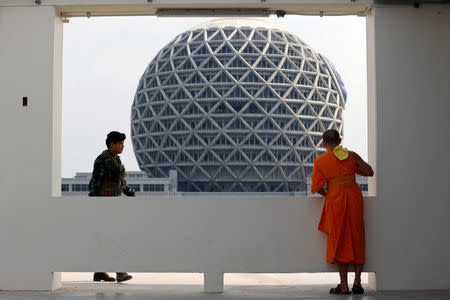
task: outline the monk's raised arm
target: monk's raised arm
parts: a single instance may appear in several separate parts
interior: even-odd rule
[[[349,151],[349,153],[354,159],[356,163],[357,173],[359,175],[364,176],[368,176],[370,177],[374,175],[374,173],[372,167],[367,163],[356,153],[352,151]]]

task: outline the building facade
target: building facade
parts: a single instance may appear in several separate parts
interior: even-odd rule
[[[166,177],[170,168],[178,171],[179,191],[226,192],[303,192],[307,190],[307,179],[311,176],[314,158],[326,151],[321,144],[323,131],[334,128],[343,134],[343,122],[342,115],[346,99],[346,92],[341,79],[329,60],[316,52],[295,35],[264,21],[232,19],[211,21],[178,35],[158,53],[148,66],[139,82],[131,113],[132,122],[131,129],[132,141],[139,167],[151,177]]]
[[[137,196],[158,192],[177,192],[177,172],[174,170],[170,170],[168,178],[149,178],[145,172],[139,171],[127,171],[126,181],[136,192]],[[62,182],[61,186],[62,196],[86,196],[89,192],[89,182],[93,173],[87,172],[77,172],[74,178],[62,178]]]
[[[136,192],[136,196],[144,196],[149,193],[153,194],[156,192],[164,193],[171,192],[177,192],[180,194],[187,194],[189,193],[178,192],[177,189],[177,176],[176,171],[171,170],[169,174],[169,178],[149,178],[145,172],[141,171],[127,171],[127,182]],[[89,192],[89,182],[92,174],[88,172],[77,172],[74,178],[62,178],[61,190],[63,196],[86,196]],[[365,196],[368,196],[368,178],[357,175],[356,178],[357,182]],[[305,191],[295,192],[295,195],[304,196],[311,196],[311,178],[306,179],[307,186]]]

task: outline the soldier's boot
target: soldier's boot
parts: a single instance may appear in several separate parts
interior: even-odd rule
[[[120,282],[127,281],[133,278],[132,276],[126,273],[119,273],[118,271],[116,278],[117,278],[117,282]]]
[[[101,281],[110,282],[114,282],[115,280],[114,278],[109,276],[107,273],[103,272],[96,272],[93,277],[93,281]]]

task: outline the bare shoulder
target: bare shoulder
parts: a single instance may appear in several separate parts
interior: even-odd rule
[[[356,160],[361,160],[361,158],[357,153],[353,151],[349,151],[349,154]]]

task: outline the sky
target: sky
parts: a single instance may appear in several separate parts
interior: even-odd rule
[[[62,177],[73,177],[76,172],[91,172],[95,158],[106,148],[105,141],[107,133],[113,130],[124,132],[127,136],[124,151],[121,156],[122,161],[128,171],[140,170],[132,149],[130,130],[131,107],[138,83],[146,68],[158,51],[166,45],[177,35],[213,18],[164,18],[147,16],[145,17],[111,17],[71,18],[69,23],[64,24],[63,65],[62,130]],[[273,16],[261,19],[278,25],[299,37],[316,51],[331,60],[343,79],[348,95],[344,116],[344,132],[343,145],[359,154],[367,161],[367,97],[366,40],[365,18],[353,16],[338,17],[288,16],[281,18]]]

